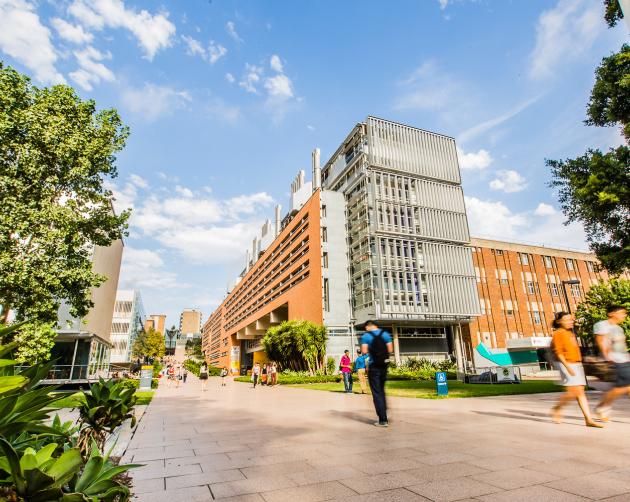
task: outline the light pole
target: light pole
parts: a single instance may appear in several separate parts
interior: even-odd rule
[[[571,309],[570,307],[568,294],[566,288],[567,285],[578,285],[580,284],[580,280],[576,279],[571,279],[573,280],[565,280],[561,282],[564,296],[567,308],[567,312],[571,315]]]

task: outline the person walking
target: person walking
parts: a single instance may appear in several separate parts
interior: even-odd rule
[[[630,356],[624,331],[621,325],[627,317],[627,309],[619,305],[612,305],[607,310],[607,319],[596,323],[593,328],[597,344],[604,359],[614,364],[616,375],[614,387],[605,394],[596,409],[596,414],[601,420],[606,422],[610,420],[610,413],[613,402],[623,395],[630,396]]]
[[[208,379],[208,366],[206,362],[203,362],[200,367],[199,379],[201,382],[201,388],[202,392],[206,391],[207,387]]]
[[[357,373],[362,395],[367,393],[367,362],[368,356],[366,353],[365,355],[361,353],[361,349],[357,349],[357,356],[355,360],[355,369]]]
[[[386,403],[385,386],[390,355],[393,351],[393,344],[391,335],[378,327],[375,321],[370,320],[365,323],[365,332],[361,339],[361,352],[365,355],[369,355],[369,364],[368,379],[378,420],[374,425],[381,427],[388,427],[387,407]]]
[[[561,409],[570,401],[576,399],[583,414],[587,427],[603,428],[601,424],[596,423],[591,416],[589,405],[585,392],[586,379],[583,367],[581,354],[577,339],[572,330],[575,322],[573,316],[566,312],[557,312],[551,327],[554,329],[552,336],[552,349],[558,362],[557,366],[562,378],[562,384],[566,390],[558,402],[552,409],[552,418],[555,423],[561,423],[562,419]]]
[[[223,367],[220,373],[221,379],[221,386],[226,386],[225,379],[225,378],[228,374],[227,368]]]
[[[188,372],[184,367],[183,372],[183,383],[185,384],[187,379],[188,373]]]
[[[263,364],[260,378],[260,385],[263,386],[267,385],[268,365]]]
[[[169,365],[168,369],[167,370],[167,386],[169,389],[172,385],[175,379],[175,369],[173,365]]]
[[[182,369],[180,365],[178,365],[176,373],[176,388],[179,388],[183,379],[183,374]]]
[[[255,388],[258,383],[261,371],[261,368],[259,363],[255,363],[252,369],[252,374],[253,388]]]
[[[275,362],[271,364],[272,387],[273,385],[274,387],[277,383],[277,379],[278,375],[277,366]]]
[[[349,350],[345,350],[343,355],[340,361],[340,370],[342,374],[343,378],[344,388],[345,393],[352,393],[353,382],[352,375],[352,363],[349,354],[350,354]]]

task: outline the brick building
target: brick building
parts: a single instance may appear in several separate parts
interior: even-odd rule
[[[464,329],[466,360],[478,367],[500,364],[515,364],[536,366],[544,360],[544,351],[550,345],[551,325],[555,312],[569,310],[573,312],[591,286],[608,278],[607,272],[598,270],[598,264],[594,254],[582,252],[477,238],[472,238],[471,242],[481,314]]]

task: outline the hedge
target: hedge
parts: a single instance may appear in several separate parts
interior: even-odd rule
[[[183,364],[184,368],[198,377],[200,373],[200,368],[203,363],[192,359],[187,359]],[[222,368],[215,367],[208,364],[208,372],[209,376],[219,376]]]
[[[139,383],[140,383],[139,379],[130,378],[127,378],[119,380],[123,383],[125,387],[131,388],[136,390],[139,389]],[[154,389],[158,388],[158,384],[159,382],[158,378],[152,378],[151,388]]]
[[[341,374],[333,375],[321,375],[307,376],[287,375],[280,373],[278,376],[278,384],[285,385],[319,383],[339,383],[343,380]],[[426,381],[435,379],[435,375],[430,375],[424,372],[394,372],[388,375],[388,380],[417,380]],[[234,381],[241,382],[251,382],[251,376],[241,376],[234,378]],[[450,380],[455,380],[457,376],[455,372],[447,372],[447,378]],[[357,374],[353,374],[353,381],[358,382]]]

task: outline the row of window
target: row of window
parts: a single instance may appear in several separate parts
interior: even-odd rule
[[[527,266],[533,263],[533,256],[528,253],[517,252],[517,258],[520,265]],[[556,267],[556,258],[548,255],[542,255],[543,262],[546,268],[552,269]],[[563,260],[568,271],[573,271],[577,270],[577,260],[570,258],[557,258]],[[584,262],[588,272],[594,273],[597,267],[595,262],[586,260]],[[497,256],[504,256],[504,250],[498,249],[492,249],[491,252]],[[473,252],[481,252],[481,248],[477,247],[478,248],[473,248]]]

